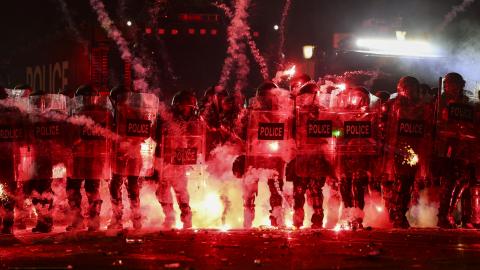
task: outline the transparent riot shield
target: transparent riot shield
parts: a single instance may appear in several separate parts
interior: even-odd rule
[[[72,111],[72,116],[83,117],[95,121],[95,127],[84,125],[75,129],[74,142],[72,146],[72,156],[73,154],[72,170],[70,176],[74,179],[110,179],[111,175],[110,157],[111,139],[107,135],[106,131],[111,129],[113,118],[113,109],[109,98],[105,96],[77,96],[72,101],[73,106]]]
[[[274,89],[269,95],[258,97],[251,102],[247,133],[246,166],[247,171],[250,168],[273,169],[283,176],[284,164],[288,159],[292,145],[293,140],[292,136],[293,114],[293,100],[289,98],[288,91],[278,89]]]
[[[332,109],[336,114],[336,121],[334,121],[333,134],[335,138],[335,146],[337,169],[337,174],[348,174],[360,172],[372,174],[376,164],[379,150],[378,134],[378,126],[377,121],[378,117],[378,113],[375,107],[371,107],[370,95],[364,91],[358,91],[354,89],[349,89],[332,96],[331,103]]]
[[[201,172],[203,169],[201,165],[205,164],[205,143],[206,129],[205,122],[198,120],[179,123],[171,123],[164,130],[162,138],[162,166],[161,171],[162,179],[173,180],[186,177],[195,170],[200,175],[204,175]]]
[[[295,135],[297,151],[295,164],[296,168],[296,174],[301,177],[308,177],[317,178],[332,175],[334,165],[333,158],[334,160],[335,141],[333,137],[333,125],[336,115],[335,113],[329,110],[330,100],[330,94],[319,93],[313,94],[304,94],[296,97],[296,126]]]
[[[428,174],[428,168],[431,155],[432,144],[431,139],[433,112],[431,107],[425,104],[408,104],[401,102],[398,98],[390,103],[389,113],[387,117],[384,151],[383,171],[390,179],[394,179],[394,175],[401,174],[415,175],[417,179],[425,179]]]
[[[68,116],[65,96],[57,94],[45,94],[47,95],[30,96],[29,100],[30,120],[29,132],[30,136],[29,140],[30,148],[27,154],[31,163],[23,163],[26,174],[26,179],[39,179],[62,178],[66,177],[71,161],[71,147],[67,144],[70,134],[66,121]]]
[[[20,110],[13,106],[12,107],[6,106],[4,107],[2,103],[0,106],[0,113],[3,117],[0,117],[0,150],[2,154],[0,157],[0,182],[4,185],[13,185],[15,181],[20,181],[22,176],[21,169],[21,150],[25,147],[27,138],[26,125],[26,117],[21,114]]]
[[[116,109],[116,132],[122,138],[114,143],[113,151],[112,172],[123,176],[151,176],[153,173],[156,143],[155,136],[156,123],[159,100],[154,94],[144,93],[135,93],[131,92],[120,96],[118,102]]]
[[[436,128],[437,132],[436,140],[435,144],[436,156],[443,158],[447,158],[460,159],[469,162],[476,157],[476,153],[472,150],[478,142],[479,129],[478,126],[480,124],[478,104],[466,100],[462,101],[450,102],[442,100],[438,107],[437,124]]]

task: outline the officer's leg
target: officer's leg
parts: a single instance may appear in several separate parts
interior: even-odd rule
[[[459,172],[459,167],[456,161],[452,159],[442,159],[439,164],[440,174],[440,186],[441,192],[440,199],[440,203],[438,215],[438,226],[442,228],[455,228],[455,222],[451,213],[452,205],[456,204],[456,194],[458,194],[459,189],[457,180],[462,178]]]
[[[34,180],[32,196],[32,203],[34,204],[37,214],[37,225],[32,230],[32,232],[48,233],[52,230],[53,224],[52,209],[53,211],[53,191],[51,186],[52,182],[52,179],[37,179]]]
[[[282,198],[281,194],[282,190],[283,182],[281,178],[277,176],[268,179],[268,184],[270,192],[270,196],[271,216],[270,214],[271,225],[276,227],[280,226],[284,226],[284,217],[282,205]]]
[[[16,210],[17,218],[15,223],[18,230],[25,230],[26,228],[26,223],[28,215],[28,212],[25,206],[25,202],[26,198],[30,195],[25,194],[25,190],[24,185],[27,185],[28,181],[17,182],[16,202]]]
[[[312,204],[313,209],[313,213],[311,219],[312,224],[312,228],[322,228],[323,224],[324,213],[323,208],[323,194],[322,189],[326,181],[326,177],[322,177],[318,179],[310,179],[309,184],[309,188]]]
[[[192,214],[189,202],[190,197],[188,191],[188,178],[184,176],[178,178],[172,183],[173,189],[174,189],[181,213],[180,217],[183,224],[183,229],[187,229],[192,227]]]
[[[224,184],[221,189],[221,193],[220,198],[222,202],[224,208],[222,212],[222,218],[221,216],[222,225],[225,225],[226,221],[226,218],[228,213],[231,209],[231,202],[229,197],[228,196],[227,188]]]
[[[249,230],[252,226],[255,215],[255,199],[258,192],[258,179],[244,178],[243,183],[243,192],[244,214],[244,228]]]
[[[112,216],[111,221],[108,227],[110,229],[123,229],[122,217],[123,219],[123,212],[122,193],[121,189],[123,182],[123,177],[117,174],[113,174],[112,178],[109,185],[109,189],[111,198],[112,210]]]
[[[295,177],[293,184],[294,209],[293,223],[296,228],[300,228],[303,224],[304,218],[305,213],[304,212],[305,196],[306,188],[306,181],[309,181],[305,178],[299,177]]]
[[[82,197],[80,191],[83,180],[81,179],[75,179],[67,178],[66,189],[68,203],[70,207],[71,215],[71,224],[65,229],[68,231],[82,229],[83,227],[83,218],[81,206]]]
[[[142,217],[140,211],[140,196],[141,180],[139,176],[128,176],[127,179],[127,184],[128,196],[130,200],[131,212],[131,218],[133,225],[134,229],[141,229],[142,225],[141,221]]]
[[[462,223],[462,227],[467,228],[473,228],[471,221],[472,209],[470,185],[465,185],[464,190],[461,200],[462,206],[461,205],[462,211],[461,215]]]
[[[175,224],[175,220],[173,204],[173,200],[171,194],[171,186],[170,181],[164,178],[160,179],[159,178],[158,187],[157,185],[156,195],[158,200],[162,207],[165,216],[165,220],[164,221],[163,226],[165,229],[169,229]]]
[[[365,194],[365,190],[368,185],[368,176],[364,172],[360,172],[356,171],[352,176],[352,203],[354,208],[359,209],[363,211],[365,204],[365,199],[364,201]],[[355,229],[359,228],[363,228],[363,212],[361,215],[357,211],[359,210],[354,210],[353,215],[351,218],[352,224],[352,228]]]
[[[394,193],[393,218],[393,223],[394,227],[399,228],[409,228],[410,226],[406,217],[406,212],[408,211],[408,207],[411,199],[411,194],[415,178],[413,174],[411,175],[397,175],[395,181]]]
[[[345,175],[341,177],[340,178],[339,187],[342,199],[344,205],[344,209],[353,207],[352,187],[352,176],[350,175]]]
[[[4,215],[2,221],[3,226],[1,232],[3,234],[13,234],[14,216],[15,200],[15,196],[17,187],[15,181],[6,181],[8,182],[3,184],[4,188],[5,197],[0,200],[0,207],[3,207],[4,211]]]
[[[100,188],[100,180],[96,179],[85,179],[85,190],[87,197],[89,206],[88,209],[88,231],[95,231],[99,230],[100,226],[100,215],[102,203],[99,190]]]

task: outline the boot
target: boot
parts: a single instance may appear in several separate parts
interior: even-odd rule
[[[245,229],[251,229],[253,224],[253,222],[255,215],[255,208],[244,207],[244,223],[243,225]]]
[[[299,208],[294,210],[293,221],[293,225],[298,229],[302,227],[303,226],[304,216],[304,210],[303,208]]]
[[[39,200],[39,202],[35,204],[35,208],[36,208],[38,214],[37,219],[37,223],[35,227],[31,229],[33,233],[48,233],[52,231],[53,223],[53,218],[51,214],[51,211],[53,207],[53,200],[49,199],[42,199],[44,200]]]
[[[322,211],[316,210],[314,210],[314,212],[312,215],[311,221],[312,223],[311,228],[314,229],[321,229],[323,226],[323,220],[324,216],[323,213],[323,209]]]
[[[82,230],[85,228],[84,224],[83,220],[84,221],[83,215],[81,213],[81,209],[76,209],[74,210],[73,211],[73,220],[71,224],[66,227],[66,231],[75,231]]]
[[[175,218],[174,213],[173,204],[171,204],[161,203],[162,207],[165,218],[163,223],[161,227],[168,230],[174,227],[175,223]]]
[[[188,229],[192,227],[192,215],[190,207],[188,204],[180,204],[181,216],[181,220],[183,224],[183,229]]]
[[[283,210],[281,206],[275,206],[271,211],[270,219],[271,223],[271,226],[276,227],[281,227],[281,228],[285,227],[285,224]]]
[[[123,208],[122,206],[117,204],[117,205],[112,204],[112,210],[113,212],[111,220],[108,226],[107,225],[107,229],[112,230],[122,230],[123,228]]]
[[[3,219],[2,222],[3,226],[1,231],[0,234],[5,234],[12,235],[13,233],[13,226],[14,222],[13,211],[10,216],[9,212]]]
[[[101,206],[103,202],[102,200],[96,200],[92,202],[91,202],[89,206],[88,225],[88,231],[92,232],[94,231],[98,231],[100,228],[100,216]]]
[[[351,223],[351,229],[354,231],[361,229],[363,229],[363,219],[361,218],[355,218]]]

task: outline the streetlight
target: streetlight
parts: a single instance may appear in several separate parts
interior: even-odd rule
[[[312,60],[314,53],[315,46],[311,45],[304,45],[303,48],[303,56],[305,60],[306,64],[306,72],[309,76],[313,78],[315,75],[315,68],[314,64]]]
[[[308,59],[307,60],[312,58],[313,56],[314,51],[315,47],[316,46],[310,45],[304,45],[303,48],[303,53],[304,59]]]
[[[132,26],[132,21],[129,20],[126,22],[127,26],[130,26],[128,27]]]

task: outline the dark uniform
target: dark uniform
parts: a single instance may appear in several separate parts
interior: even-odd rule
[[[321,93],[317,85],[313,82],[306,84],[299,89],[299,94],[296,98],[296,109],[295,136],[297,147],[297,153],[296,158],[287,165],[286,174],[286,180],[293,182],[294,211],[293,222],[294,226],[298,228],[303,226],[304,214],[305,195],[307,191],[314,211],[311,218],[312,228],[321,228],[323,224],[323,196],[322,189],[325,184],[327,177],[334,178],[335,176],[333,159],[334,143],[332,132],[334,114],[329,111],[330,105],[330,94]]]
[[[42,92],[33,92],[30,96],[30,129],[31,133],[29,138],[30,150],[28,154],[31,159],[30,167],[26,169],[28,182],[24,183],[23,189],[25,195],[31,196],[33,205],[37,213],[37,225],[31,230],[34,232],[51,232],[53,223],[52,211],[53,207],[53,198],[52,181],[55,179],[60,179],[64,178],[69,170],[69,162],[71,158],[71,154],[68,140],[70,137],[69,129],[65,121],[68,116],[65,96],[57,94],[45,94]]]
[[[9,98],[3,87],[0,87],[0,113],[1,117],[0,122],[0,150],[2,154],[0,157],[0,208],[4,208],[0,217],[2,227],[1,234],[12,234],[14,221],[14,209],[16,201],[17,183],[20,179],[21,172],[19,171],[20,157],[20,147],[26,143],[26,128],[24,124],[27,120],[13,104],[8,104],[14,100]]]
[[[146,93],[139,93],[122,91],[121,88],[114,88],[111,92],[111,97],[115,110],[115,129],[120,138],[113,143],[112,177],[109,187],[113,214],[112,219],[108,227],[110,229],[119,229],[123,228],[123,208],[121,188],[124,182],[124,178],[128,179],[126,185],[132,213],[131,218],[134,228],[139,230],[142,226],[140,208],[140,199],[141,177],[151,176],[154,171],[154,163],[156,143],[155,138],[158,109],[159,100],[155,95]]]
[[[338,121],[335,121],[334,128],[334,135],[336,138],[336,168],[339,185],[344,207],[342,214],[352,228],[354,229],[363,227],[363,212],[359,214],[357,209],[363,211],[365,204],[365,193],[374,173],[376,161],[378,157],[377,123],[378,115],[375,109],[370,106],[370,95],[366,89],[359,87],[350,87],[333,97],[334,110],[337,114]]]
[[[387,102],[386,106],[387,110],[386,114],[387,116],[385,124],[386,128],[384,151],[384,155],[383,170],[387,180],[384,184],[384,193],[387,207],[391,221],[396,228],[408,228],[409,224],[405,216],[410,202],[415,180],[421,181],[426,175],[425,171],[427,166],[432,145],[431,142],[433,112],[431,107],[420,99],[419,86],[418,80],[412,77],[403,77],[398,84],[398,96],[394,99]]]
[[[72,102],[73,107],[72,111],[73,117],[87,117],[94,121],[96,126],[80,126],[75,129],[74,142],[72,146],[73,152],[73,161],[70,176],[67,180],[67,184],[66,189],[70,208],[73,218],[71,225],[67,227],[67,231],[77,229],[83,228],[83,218],[81,206],[81,187],[83,182],[89,205],[87,213],[89,231],[94,231],[99,229],[100,223],[100,213],[102,202],[99,191],[100,181],[111,179],[110,156],[111,141],[97,127],[106,131],[110,130],[113,119],[113,109],[108,97],[99,96],[97,92],[89,86],[85,86],[78,89]]]
[[[466,195],[466,202],[470,202],[469,193],[469,187],[476,185],[475,160],[478,154],[474,150],[478,143],[479,125],[479,113],[478,106],[469,100],[463,93],[463,88],[465,83],[461,75],[454,73],[450,73],[445,76],[444,84],[445,92],[438,101],[437,108],[437,124],[436,129],[434,159],[432,169],[433,177],[439,180],[441,188],[441,198],[438,216],[438,226],[445,228],[455,227],[455,222],[453,214],[457,204],[461,199],[462,195]],[[471,216],[470,209],[470,203],[465,203],[463,207],[462,222],[465,227],[468,223]]]
[[[162,150],[163,163],[161,167],[161,177],[157,189],[156,194],[165,215],[164,228],[169,228],[173,226],[175,222],[173,203],[171,193],[172,188],[175,193],[181,213],[180,217],[183,224],[183,228],[187,229],[192,227],[192,213],[190,205],[190,196],[188,190],[188,179],[187,174],[191,166],[204,162],[205,156],[205,123],[197,116],[197,101],[195,97],[191,92],[185,91],[181,91],[175,95],[172,101],[172,111],[173,119],[169,123],[165,123],[162,140],[163,152]]]
[[[277,88],[275,84],[271,83],[265,83],[258,88],[256,96],[250,102],[246,136],[247,140],[246,158],[244,163],[246,171],[252,169],[266,169],[274,172],[268,179],[268,184],[270,192],[270,220],[272,226],[284,226],[283,199],[282,193],[287,151],[293,142],[292,137],[293,113],[293,102],[288,91]],[[255,200],[258,189],[258,181],[260,180],[255,177],[244,177],[243,187],[244,211],[244,228],[251,228],[255,213]],[[243,163],[241,158],[234,164],[234,168]]]

